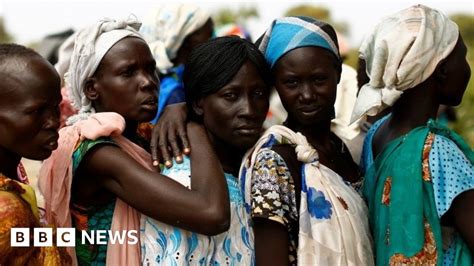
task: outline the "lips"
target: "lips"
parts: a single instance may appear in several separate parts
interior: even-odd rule
[[[54,135],[47,139],[47,141],[45,143],[44,147],[49,150],[55,150],[58,146],[58,140],[59,136],[58,134],[54,134]]]
[[[158,101],[157,97],[153,96],[149,97],[148,97],[143,101],[141,102],[141,106],[145,109],[153,111],[156,111],[157,107],[157,103]]]
[[[157,97],[151,96],[152,97],[147,97],[143,102],[142,100],[141,105],[157,105]]]
[[[261,127],[253,126],[246,126],[244,127],[240,127],[236,129],[239,135],[250,136],[260,135]]]
[[[321,106],[306,106],[297,109],[298,111],[305,115],[313,115],[319,112],[322,108]]]

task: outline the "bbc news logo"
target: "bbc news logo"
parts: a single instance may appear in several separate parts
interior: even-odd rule
[[[76,245],[76,228],[57,228],[55,236],[54,236],[52,228],[33,228],[33,238],[30,237],[31,228],[11,228],[11,238],[10,245],[13,247],[28,247],[32,245],[38,247],[42,247],[53,246],[53,240],[55,240],[55,246],[62,247],[73,247]],[[138,244],[138,234],[137,230],[120,231],[104,230],[92,230],[88,231],[78,231],[81,235],[80,239],[82,244],[88,244],[105,245],[109,243],[114,244],[124,244],[133,245]],[[34,243],[30,243],[32,238]]]

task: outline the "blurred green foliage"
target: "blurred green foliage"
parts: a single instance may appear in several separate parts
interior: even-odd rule
[[[215,15],[213,15],[213,19],[216,26],[223,25],[231,23],[239,23],[246,20],[246,19],[254,17],[254,18],[258,18],[259,16],[258,10],[254,7],[240,7],[239,9],[235,10],[228,8],[221,9],[217,11]]]
[[[349,25],[345,22],[341,22],[332,20],[331,14],[330,10],[325,7],[307,4],[298,5],[293,7],[289,9],[285,12],[284,16],[306,16],[315,18],[326,22],[332,25],[338,31],[346,35],[349,33]]]
[[[0,43],[6,43],[11,42],[13,41],[13,37],[9,34],[5,26],[4,22],[3,17],[0,17]]]
[[[456,108],[457,114],[457,121],[451,124],[452,128],[463,136],[472,147],[474,147],[474,87],[473,74],[471,74],[471,78],[464,96],[462,103]],[[467,59],[471,67],[471,72],[474,72],[474,15],[466,14],[455,14],[450,16],[458,25],[463,39],[468,49]]]

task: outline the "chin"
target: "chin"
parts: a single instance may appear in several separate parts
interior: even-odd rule
[[[52,151],[47,150],[45,151],[40,151],[36,152],[33,154],[28,154],[21,157],[23,157],[32,160],[37,160],[41,161],[46,159],[50,157],[52,153]]]
[[[137,116],[136,119],[132,119],[140,123],[147,122],[149,122],[155,118],[156,114],[156,112],[146,112],[148,113],[143,113]]]

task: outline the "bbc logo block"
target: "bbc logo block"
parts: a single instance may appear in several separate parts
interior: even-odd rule
[[[12,247],[27,247],[31,245],[39,247],[44,247],[53,246],[53,238],[57,247],[71,247],[75,246],[75,241],[76,233],[75,228],[57,228],[56,233],[56,237],[54,237],[52,228],[34,228],[33,231],[33,238],[32,236],[33,243],[30,243],[31,239],[30,234],[30,228],[11,228],[11,240],[10,242]]]
[[[11,228],[11,235],[10,233],[11,240],[10,242],[12,247],[29,247],[30,245],[30,228]]]

